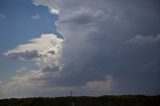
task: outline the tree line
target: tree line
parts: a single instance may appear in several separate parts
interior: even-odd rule
[[[153,96],[135,95],[129,95],[113,96],[105,95],[107,96],[92,97],[88,96],[72,97],[71,96],[67,97],[57,97],[53,98],[49,97],[43,97],[23,98],[19,99],[15,98],[7,99],[1,99],[0,102],[0,106],[160,106],[160,96]]]

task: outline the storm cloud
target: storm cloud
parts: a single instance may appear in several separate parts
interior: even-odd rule
[[[70,85],[82,86],[86,84],[86,82],[98,80],[104,80],[105,76],[109,75],[113,77],[118,82],[113,86],[114,90],[112,92],[113,94],[117,93],[122,94],[158,94],[160,87],[157,82],[159,81],[158,75],[160,74],[159,70],[160,68],[158,65],[160,61],[159,60],[159,55],[160,51],[159,47],[159,43],[155,43],[154,45],[143,46],[139,45],[133,45],[130,43],[125,43],[128,41],[132,42],[137,40],[137,35],[142,35],[140,40],[137,42],[146,43],[151,43],[158,42],[158,38],[159,31],[160,25],[158,22],[160,22],[160,16],[158,10],[160,9],[158,5],[160,3],[156,0],[140,1],[130,1],[124,0],[120,1],[112,0],[98,0],[100,1],[86,0],[77,1],[71,0],[63,0],[61,1],[57,0],[49,1],[45,2],[44,0],[34,0],[34,3],[39,5],[48,6],[48,8],[55,8],[59,10],[59,18],[56,23],[57,29],[63,36],[65,40],[63,47],[62,54],[62,64],[64,64],[63,70],[65,74],[64,79],[66,79],[65,81],[61,82]],[[142,68],[147,64],[151,63],[156,61],[157,65],[150,66],[146,69]],[[151,38],[150,35],[154,35]]]
[[[139,1],[137,0],[131,1],[123,0],[119,1],[115,0],[81,0],[77,1],[73,0],[33,0],[33,4],[37,6],[47,6],[50,12],[54,15],[58,15],[58,19],[55,24],[59,33],[63,36],[63,39],[53,37],[48,35],[32,40],[33,44],[35,41],[37,45],[31,49],[29,48],[25,49],[24,53],[28,50],[38,50],[38,57],[35,63],[39,68],[36,72],[40,72],[42,76],[31,79],[42,83],[37,86],[47,93],[42,95],[49,95],[49,92],[53,91],[61,95],[69,90],[73,90],[78,95],[91,95],[114,94],[146,94],[155,95],[160,94],[160,87],[158,83],[160,80],[159,76],[160,74],[160,66],[159,68],[160,60],[159,36],[160,30],[160,16],[159,12],[160,8],[159,6],[160,2],[157,0],[143,0]],[[10,55],[16,51],[20,49],[15,49],[7,52]],[[25,57],[19,51],[18,55]],[[44,42],[39,39],[47,38]],[[48,88],[47,91],[42,88]],[[21,47],[29,47],[24,45]],[[10,56],[16,58],[18,56]],[[150,43],[150,46],[145,44]],[[50,49],[43,49],[49,47]],[[52,45],[54,49],[51,49]],[[54,12],[50,10],[55,10]]]

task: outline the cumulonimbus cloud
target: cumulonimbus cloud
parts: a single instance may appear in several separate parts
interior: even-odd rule
[[[155,0],[154,1],[148,0],[150,1],[141,0],[143,1],[130,1],[124,0],[120,1],[110,0],[81,0],[77,1],[73,0],[55,0],[51,1],[39,0],[33,0],[33,3],[48,7],[49,8],[55,8],[59,10],[59,19],[56,21],[57,31],[62,34],[65,39],[62,52],[62,62],[64,65],[63,69],[66,72],[65,81],[60,82],[66,84],[80,86],[84,86],[87,82],[96,81],[89,84],[92,85],[100,84],[103,80],[108,75],[109,75],[117,79],[119,83],[116,83],[113,88],[116,86],[117,88],[112,91],[112,93],[117,92],[122,93],[134,93],[138,92],[146,94],[155,94],[160,87],[158,87],[154,90],[157,83],[158,78],[155,73],[149,74],[144,74],[147,76],[143,78],[143,71],[140,71],[144,64],[154,61],[159,57],[158,54],[160,51],[157,45],[155,45],[154,49],[151,47],[140,49],[137,45],[135,48],[131,48],[129,44],[124,42],[136,35],[140,33],[150,33],[151,36],[153,32],[158,34],[160,25],[158,23],[160,15],[159,15],[157,10],[159,2]],[[156,79],[149,80],[150,84],[148,86],[147,79],[149,77],[156,77]],[[146,41],[147,36],[144,35],[142,41]],[[140,81],[137,82],[136,77],[138,77]],[[151,37],[151,42],[155,40]],[[136,85],[139,85],[137,89]],[[154,54],[154,58],[152,57]]]
[[[73,0],[33,0],[33,4],[37,6],[41,5],[48,7],[51,13],[58,16],[56,23],[57,31],[65,38],[63,40],[51,35],[43,35],[39,38],[32,39],[28,44],[21,45],[5,53],[6,56],[16,59],[34,61],[38,67],[38,71],[28,72],[29,76],[35,73],[41,73],[41,77],[32,78],[26,81],[37,81],[39,85],[37,85],[41,90],[37,91],[43,91],[43,95],[49,95],[47,91],[44,90],[44,88],[52,92],[62,94],[62,92],[58,92],[58,88],[63,91],[74,90],[79,92],[78,95],[82,95],[84,90],[89,94],[96,95],[95,91],[100,91],[102,95],[107,93],[115,94],[157,94],[160,88],[158,84],[159,78],[158,66],[160,49],[157,45],[152,45],[155,47],[140,48],[137,46],[133,49],[130,44],[124,42],[131,38],[130,42],[134,42],[138,40],[141,42],[151,42],[149,43],[157,42],[158,37],[148,37],[146,36],[132,37],[140,33],[150,33],[150,35],[155,35],[151,33],[159,33],[159,29],[160,25],[158,24],[160,17],[158,9],[159,9],[159,2],[155,0],[151,0],[147,1],[143,0],[130,1],[124,0],[120,1],[110,0],[81,0],[77,1]],[[150,66],[148,70],[155,70],[153,74],[149,71],[145,71],[144,65],[149,63],[152,61],[156,61],[156,67]],[[23,73],[20,77],[24,78],[27,73]],[[114,83],[116,79],[118,83]],[[6,84],[2,83],[1,86]],[[31,82],[30,84],[34,86]],[[39,93],[34,94],[38,95]]]

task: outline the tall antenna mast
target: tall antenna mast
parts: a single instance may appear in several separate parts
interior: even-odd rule
[[[73,93],[74,92],[70,91],[70,95],[72,98]]]
[[[72,98],[71,106],[75,106],[74,100],[73,99],[75,98]],[[72,97],[73,96],[73,92],[71,90],[70,92],[70,96]]]

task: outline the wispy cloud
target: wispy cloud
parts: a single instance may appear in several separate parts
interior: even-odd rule
[[[113,86],[115,82],[113,80],[112,76],[107,75],[105,78],[105,80],[101,80],[97,81],[99,80],[95,81],[91,81],[87,82],[86,87],[90,89],[97,90],[112,90],[113,88]]]
[[[4,19],[5,17],[6,19],[6,15],[5,15],[1,13],[0,14],[0,20]]]
[[[33,20],[37,20],[41,18],[39,14],[37,14],[33,16],[32,17]]]
[[[144,45],[145,44],[149,44],[160,43],[160,34],[159,34],[155,36],[149,36],[137,35],[134,37],[128,40],[127,43],[136,44]]]

